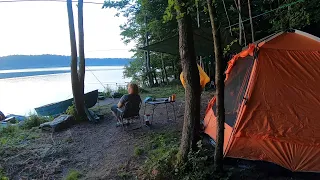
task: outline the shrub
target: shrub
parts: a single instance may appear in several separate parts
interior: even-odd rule
[[[23,129],[30,129],[34,127],[38,127],[40,124],[51,121],[52,119],[53,118],[38,116],[34,114],[33,114],[31,115],[26,119],[28,120],[25,120],[22,126]]]
[[[66,111],[66,114],[69,115],[73,116],[74,117],[76,121],[82,121],[82,119],[77,113],[76,109],[74,105],[71,106],[70,105]]]
[[[118,86],[117,91],[118,93],[123,94],[127,94],[128,93],[127,90],[126,86]]]
[[[1,128],[0,129],[0,137],[10,136],[10,137],[15,135],[15,133],[19,130],[17,126],[8,125],[7,127]]]
[[[78,171],[74,170],[70,170],[66,178],[66,180],[78,180],[79,179],[81,175]]]
[[[148,158],[145,162],[143,169],[144,173],[148,176],[147,179],[176,179],[173,177],[174,173],[174,168],[176,160],[176,155],[178,151],[178,145],[179,145],[177,136],[179,134],[167,132],[169,133],[158,134],[156,135],[152,135],[148,145],[147,144],[146,150]]]
[[[112,92],[113,92],[111,88],[109,86],[105,87],[105,88],[104,92],[106,97],[111,97]]]

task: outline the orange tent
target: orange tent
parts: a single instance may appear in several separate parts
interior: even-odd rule
[[[282,32],[250,45],[248,48],[235,56],[230,60],[226,71],[225,88],[225,123],[224,156],[227,157],[266,161],[274,163],[293,171],[320,172],[320,51],[320,39],[307,33],[296,30],[292,32]],[[216,134],[215,97],[213,97],[208,106],[204,122],[205,133],[215,140]]]

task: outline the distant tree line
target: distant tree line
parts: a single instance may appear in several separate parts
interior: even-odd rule
[[[54,55],[11,55],[13,56],[8,56],[0,57],[0,70],[25,69],[28,68],[41,68],[64,67],[69,67],[70,65],[70,56]],[[89,66],[123,66],[128,65],[131,61],[131,59],[127,58],[86,58],[86,65]]]

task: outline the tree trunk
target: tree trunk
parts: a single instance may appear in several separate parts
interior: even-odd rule
[[[164,65],[163,55],[161,52],[161,58],[162,66],[162,70],[164,74],[164,77],[167,85],[169,82],[168,77],[165,64]]]
[[[72,90],[74,99],[74,103],[78,114],[80,115],[84,114],[83,104],[84,104],[81,99],[79,88],[79,82],[77,70],[77,51],[75,34],[74,21],[72,5],[72,1],[71,0],[67,0],[67,9],[68,15],[69,29],[70,37],[71,57],[71,76]]]
[[[216,110],[217,120],[217,132],[215,153],[214,166],[216,172],[222,172],[223,170],[223,153],[224,133],[225,112],[224,107],[224,86],[223,71],[223,67],[222,50],[220,42],[221,37],[220,36],[219,21],[217,16],[216,15],[216,8],[215,4],[216,2],[211,0],[207,0],[211,24],[214,43],[214,48],[216,64],[216,100],[217,106]]]
[[[172,69],[174,77],[174,79],[178,79],[178,77],[176,71],[175,62],[176,61],[172,60]]]
[[[158,82],[157,77],[155,69],[154,71],[151,71],[153,75],[155,83],[155,84],[157,87],[159,83]]]
[[[149,84],[152,88],[154,85],[154,81],[153,79],[151,70],[150,65],[150,51],[146,51],[146,65],[147,75],[149,82]],[[145,34],[145,46],[148,46],[149,44],[149,35],[147,31]],[[147,27],[147,17],[145,14],[144,18],[146,29]]]
[[[185,6],[182,6],[183,3],[187,5],[186,0],[177,0],[175,4],[179,7],[177,11],[178,16],[183,14],[181,18],[178,19],[179,35],[179,49],[181,61],[182,69],[186,83],[185,94],[185,108],[183,129],[181,142],[178,155],[178,162],[183,163],[187,161],[187,156],[189,152],[191,146],[191,142],[197,139],[198,132],[195,135],[194,130],[194,124],[200,122],[200,95],[199,72],[197,66],[194,46],[193,35],[192,20],[190,14],[187,13]]]
[[[238,0],[238,6],[237,4],[238,9],[237,7],[238,11],[238,13],[239,15],[238,14],[239,18],[238,16],[239,22],[239,44],[242,45],[242,26],[241,11],[241,0]]]
[[[85,108],[84,99],[84,90],[85,72],[85,63],[84,44],[84,37],[83,18],[83,0],[79,0],[78,3],[78,23],[79,41],[79,69],[78,73],[79,79],[79,101],[82,103],[78,106],[82,106],[84,108]],[[81,116],[84,116],[84,110],[83,112],[79,112],[80,117]]]
[[[252,17],[251,11],[251,7],[250,0],[248,0],[248,7],[250,22],[251,29],[252,39],[252,44],[255,40],[254,39],[254,31]]]
[[[164,73],[163,69],[161,69],[161,83],[164,84],[165,84],[165,80]]]

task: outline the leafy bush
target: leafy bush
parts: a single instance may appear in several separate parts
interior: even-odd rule
[[[82,119],[78,114],[74,105],[71,106],[70,105],[66,111],[66,114],[69,115],[73,116],[74,117],[76,121],[82,121]]]
[[[179,145],[177,136],[179,136],[175,133],[167,133],[155,135],[152,135],[148,145],[147,144],[146,150],[148,158],[145,162],[143,169],[144,172],[147,177],[147,179],[176,179],[172,176],[173,174],[174,167],[176,160],[176,155],[178,151],[178,145]]]
[[[70,170],[72,171],[69,171],[68,176],[67,174],[66,180],[78,180],[79,179],[81,175],[78,171],[74,170]]]
[[[25,120],[22,126],[23,129],[30,129],[34,127],[38,127],[40,124],[51,121],[52,119],[53,118],[38,116],[33,114],[31,115],[26,119],[28,120]]]
[[[111,97],[112,92],[113,92],[111,88],[109,86],[105,87],[105,88],[104,92],[106,97]]]
[[[118,86],[117,88],[117,92],[121,94],[127,94],[128,93],[127,90],[126,86]]]
[[[9,136],[9,137],[14,136],[17,131],[19,130],[17,126],[8,125],[7,127],[0,128],[0,137],[4,137]]]
[[[216,174],[213,174],[214,150],[211,145],[207,145],[199,141],[197,145],[198,145],[198,150],[194,152],[190,152],[188,155],[188,162],[182,165],[177,165],[177,156],[179,143],[178,134],[166,133],[164,134],[156,135],[152,137],[146,151],[148,159],[145,162],[143,168],[143,172],[147,179],[154,179],[158,180],[164,179],[199,180],[214,179]]]
[[[209,147],[204,147],[202,141],[198,141],[198,150],[194,152],[190,152],[188,155],[188,162],[187,162],[182,166],[178,167],[178,169],[176,169],[175,175],[179,177],[179,179],[201,180],[212,179],[214,179],[215,175],[213,172],[214,153],[213,149]]]

